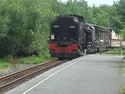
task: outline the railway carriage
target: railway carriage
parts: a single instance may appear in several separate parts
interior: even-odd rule
[[[111,46],[111,37],[112,29],[105,27],[100,26],[92,24],[89,24],[89,25],[94,27],[95,29],[95,34],[93,34],[94,41],[92,42],[95,42],[95,47],[97,51],[97,52],[101,49],[99,48],[106,50],[106,48],[112,47]]]
[[[95,48],[98,53],[100,50],[100,49],[103,50],[108,50],[118,48],[122,48],[120,47],[124,48],[125,44],[125,40],[122,39],[122,35],[118,34],[113,34],[115,33],[112,29],[105,27],[100,26],[92,24],[89,24],[89,25],[94,27],[95,31],[93,30],[92,29],[93,35],[94,36],[92,36],[94,41],[92,42],[95,42]],[[89,48],[91,48],[90,51],[92,50],[92,47]]]

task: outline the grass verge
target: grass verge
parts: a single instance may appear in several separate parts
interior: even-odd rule
[[[121,55],[121,51],[120,53],[119,50],[112,50],[110,51],[102,52],[102,54],[111,55]]]
[[[37,57],[36,55],[31,56],[27,57],[13,57],[10,55],[8,56],[7,56],[1,59],[0,57],[0,69],[3,69],[9,67],[7,66],[12,66],[14,64],[19,64],[17,63],[26,64],[37,64],[47,61],[54,59],[57,59],[55,58],[50,57],[50,55],[46,55]]]
[[[122,91],[123,89],[122,94],[125,94],[125,86],[123,86]]]
[[[0,69],[7,68],[7,67],[12,65],[11,61],[10,63],[11,57],[9,56],[7,56],[1,59],[0,57]]]

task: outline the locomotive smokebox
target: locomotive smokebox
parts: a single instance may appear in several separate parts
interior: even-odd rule
[[[56,41],[61,42],[63,43],[64,42],[68,43],[67,42],[73,41],[74,43],[74,41],[78,42],[78,35],[79,27],[79,23],[78,19],[72,16],[58,16],[56,20],[51,23],[51,37],[52,35],[51,40],[53,42],[58,42]]]

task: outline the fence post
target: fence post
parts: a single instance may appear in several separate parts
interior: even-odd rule
[[[122,45],[121,47],[121,56],[122,54]]]
[[[122,56],[122,39],[120,39],[120,43],[121,53]]]
[[[121,48],[119,48],[119,56],[120,54]]]
[[[101,54],[101,48],[100,50],[100,56]]]

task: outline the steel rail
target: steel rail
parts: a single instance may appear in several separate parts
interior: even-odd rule
[[[54,60],[50,61],[43,63],[37,65],[32,67],[21,70],[10,74],[6,75],[2,77],[0,77],[0,81],[1,85],[4,84],[6,83],[4,82],[7,82],[22,76],[32,71],[40,68],[41,67],[45,66],[49,64],[57,61],[58,60]]]
[[[39,74],[44,72],[45,71],[50,69],[55,66],[60,65],[60,64],[65,62],[68,61],[67,59],[65,60],[56,62],[56,59],[55,62],[51,63],[50,61],[49,64],[46,66],[42,67],[37,70],[35,70],[30,73],[24,75],[16,79],[5,84],[1,86],[0,87],[0,92],[2,92],[0,93],[5,92],[13,88],[18,84],[20,84],[34,77]],[[46,65],[46,64],[45,63],[45,65]]]

